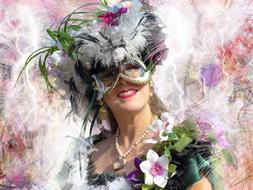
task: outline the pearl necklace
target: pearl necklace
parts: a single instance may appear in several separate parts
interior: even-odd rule
[[[144,139],[148,132],[148,128],[150,127],[147,127],[147,128],[144,132],[131,146],[131,147],[124,153],[123,154],[119,147],[119,134],[120,132],[118,127],[115,137],[115,141],[116,149],[119,155],[116,159],[113,160],[113,169],[116,170],[122,169],[126,164],[126,160],[125,158],[141,143]],[[152,120],[152,123],[149,125],[153,125],[157,119],[158,117],[156,114]]]

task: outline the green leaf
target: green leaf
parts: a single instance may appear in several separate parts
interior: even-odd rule
[[[67,26],[67,31],[72,30],[77,31],[81,29],[81,26],[79,25],[69,25],[71,26]]]
[[[179,140],[179,141],[174,144],[174,149],[179,152],[181,152],[186,146],[192,142],[192,139],[190,137],[183,135]]]
[[[100,0],[100,3],[103,5],[107,5],[107,4],[106,0]]]
[[[57,32],[53,31],[52,31],[49,29],[47,29],[47,32],[50,37],[55,41],[57,41]]]
[[[168,157],[169,161],[172,159],[171,152],[170,153],[170,149],[171,148],[167,147],[164,152],[164,155]]]
[[[65,32],[58,32],[59,38],[64,39],[71,39],[69,40],[73,39],[71,35],[69,33]]]
[[[74,23],[76,22],[87,23],[91,21],[87,19],[86,19],[72,18],[67,20],[70,21]],[[70,24],[69,26],[71,26]],[[68,27],[67,25],[66,27]]]
[[[15,83],[15,87],[16,86],[21,76],[28,65],[34,58],[45,53],[49,51],[52,47],[48,46],[49,47],[43,47],[38,49],[30,54],[26,60],[25,64],[24,65],[19,73]]]
[[[150,185],[144,184],[141,186],[141,190],[153,190],[151,189],[155,186],[154,185]]]
[[[173,164],[169,164],[168,172],[173,173],[176,171],[177,165]]]
[[[66,32],[58,32],[58,38],[59,42],[66,53],[67,52],[68,52],[71,46],[73,45],[74,41],[73,37],[69,34]]]
[[[234,156],[227,150],[222,150],[222,155],[223,153],[224,158],[226,161],[227,162],[230,164],[234,164],[235,162]]]
[[[169,133],[168,136],[168,141],[175,141],[179,140],[179,138],[176,133]]]
[[[199,130],[196,126],[196,124],[193,120],[189,119],[188,119],[184,121],[178,125],[173,128],[173,132],[177,134],[180,138],[183,135],[185,135],[191,138],[192,139],[198,139],[199,135]]]
[[[211,135],[207,135],[209,136],[207,137],[209,141],[214,142],[212,143],[216,143],[216,141],[217,141],[215,136],[213,134],[209,134]]]

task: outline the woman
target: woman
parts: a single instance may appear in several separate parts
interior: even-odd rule
[[[162,32],[163,26],[158,17],[153,14],[148,6],[136,1],[109,2],[103,0],[100,5],[91,14],[80,19],[79,14],[86,14],[87,12],[77,10],[66,17],[55,32],[48,28],[47,32],[54,42],[53,46],[47,46],[36,51],[28,58],[23,70],[34,57],[41,54],[39,61],[39,68],[48,86],[59,92],[63,84],[69,87],[65,92],[69,92],[73,113],[80,115],[84,113],[84,119],[85,135],[81,131],[80,138],[75,141],[67,156],[57,177],[58,182],[61,189],[180,189],[212,189],[212,168],[210,162],[212,141],[208,140],[200,140],[199,131],[195,122],[190,119],[176,125],[171,114],[168,114],[155,94],[151,82],[151,78],[156,66],[160,64],[166,57],[167,51],[165,44],[165,36]],[[93,134],[94,125],[106,119],[110,121],[110,130],[102,128],[103,132],[98,135]],[[56,78],[54,86],[50,81],[51,76]],[[95,4],[86,4],[87,8]],[[107,116],[105,119],[105,110],[107,110]],[[94,164],[88,164],[91,160]],[[92,20],[88,16],[93,16]],[[59,85],[59,81],[64,83]]]
[[[119,134],[118,141],[118,151],[115,144],[115,134],[106,133],[106,139],[97,143],[96,148],[98,151],[94,153],[92,158],[95,164],[97,174],[98,173],[102,173],[115,172],[121,174],[127,174],[135,169],[134,162],[134,158],[139,155],[144,154],[153,146],[144,143],[140,141],[140,144],[138,144],[132,149],[130,149],[132,145],[136,145],[135,144],[145,132],[147,130],[147,126],[151,124],[154,120],[156,115],[152,114],[150,103],[150,97],[153,96],[152,90],[149,83],[143,85],[139,85],[133,84],[123,79],[119,79],[118,83],[112,91],[104,96],[104,102],[109,108],[112,112],[117,122]],[[127,162],[125,166],[116,171],[113,167],[112,161],[119,156],[120,152],[124,153],[129,152],[125,158]],[[189,189],[196,190],[201,189],[205,190],[212,189],[210,182],[209,182],[205,176],[200,181],[196,182],[193,186],[188,188]],[[146,138],[148,138],[147,136],[151,134],[147,134]]]

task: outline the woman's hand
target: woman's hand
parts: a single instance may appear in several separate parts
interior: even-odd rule
[[[201,180],[195,183],[191,186],[188,188],[186,189],[189,190],[212,190],[212,188],[211,184],[206,177],[203,177]]]

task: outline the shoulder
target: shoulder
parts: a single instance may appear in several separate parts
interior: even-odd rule
[[[212,190],[212,188],[211,184],[206,177],[203,177],[202,179],[195,183],[193,185],[186,189],[189,190]]]

